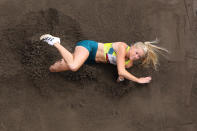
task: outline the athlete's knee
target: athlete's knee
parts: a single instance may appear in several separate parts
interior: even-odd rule
[[[72,64],[73,65],[69,65],[69,69],[74,72],[75,72],[79,70],[79,66]]]
[[[52,64],[49,68],[50,72],[56,72],[56,70],[54,66]]]

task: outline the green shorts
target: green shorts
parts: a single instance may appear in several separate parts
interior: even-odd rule
[[[77,42],[76,46],[82,46],[86,48],[89,52],[89,54],[88,58],[85,62],[85,64],[92,64],[96,63],[95,60],[96,54],[98,47],[98,42],[90,40],[83,40],[78,42]]]

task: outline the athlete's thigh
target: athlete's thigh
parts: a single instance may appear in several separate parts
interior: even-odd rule
[[[76,46],[75,50],[73,54],[73,64],[76,64],[74,65],[81,67],[79,66],[83,65],[83,63],[87,60],[89,56],[89,52],[85,47],[81,46]]]

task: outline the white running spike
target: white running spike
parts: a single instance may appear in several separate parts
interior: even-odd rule
[[[52,46],[56,43],[60,43],[60,38],[59,37],[55,37],[49,34],[45,34],[41,36],[40,39],[40,40],[44,40],[43,41],[48,43],[48,44]]]

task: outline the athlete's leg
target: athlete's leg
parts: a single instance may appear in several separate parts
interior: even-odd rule
[[[59,43],[55,43],[54,45],[58,50],[62,56],[70,70],[73,71],[77,71],[83,64],[87,59],[89,55],[89,51],[84,47],[80,46],[76,46],[75,49],[74,53],[72,54],[65,48]]]
[[[71,68],[72,71],[77,71],[85,62],[88,58],[89,56],[89,52],[85,47],[81,46],[76,46],[73,56],[74,60],[73,58],[73,63],[72,63],[70,68]]]
[[[61,63],[61,64],[65,64],[65,67],[61,65],[60,67],[60,63],[55,65],[57,68],[53,68],[55,69],[58,71],[65,70],[69,69],[69,70],[73,71],[77,71],[87,59],[89,55],[89,50],[82,46],[77,46],[75,49],[74,54],[72,54],[65,48],[60,44],[60,38],[56,37],[53,36],[49,34],[45,34],[40,37],[40,40],[42,40],[48,43],[48,44],[56,47],[62,56],[64,60],[65,63]],[[60,68],[62,69],[57,69],[59,67]]]

